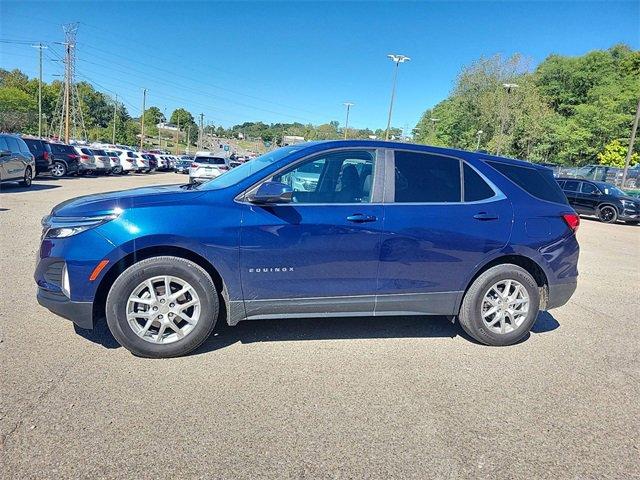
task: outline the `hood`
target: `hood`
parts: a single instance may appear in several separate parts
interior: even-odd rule
[[[190,189],[188,185],[162,185],[88,195],[74,198],[56,205],[52,210],[51,215],[61,217],[70,216],[105,215],[113,212],[114,209],[125,209],[167,203],[184,202],[206,193],[200,190]]]
[[[640,205],[640,198],[634,197],[627,195],[623,195],[625,196],[618,196],[617,198],[621,200],[624,200],[632,202],[636,204]]]

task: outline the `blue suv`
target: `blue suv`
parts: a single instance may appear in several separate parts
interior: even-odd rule
[[[57,205],[43,220],[42,242],[35,274],[39,304],[89,330],[104,316],[115,339],[137,356],[169,357],[187,354],[205,341],[219,320],[234,325],[243,320],[338,316],[441,315],[457,321],[471,337],[487,345],[510,345],[526,337],[540,310],[564,305],[576,289],[579,248],[575,234],[579,221],[549,169],[520,161],[446,148],[376,141],[353,140],[303,143],[274,150],[203,184],[148,187],[76,198]]]

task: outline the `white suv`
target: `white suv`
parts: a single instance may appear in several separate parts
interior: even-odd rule
[[[219,176],[230,169],[229,163],[229,159],[216,155],[211,152],[197,152],[189,171],[189,182],[192,183],[205,181]]]

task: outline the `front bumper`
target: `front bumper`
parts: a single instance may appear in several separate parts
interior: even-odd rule
[[[70,320],[81,328],[88,329],[93,329],[93,302],[76,302],[69,299],[63,294],[43,289],[38,287],[37,298],[38,303],[52,312],[64,318]]]

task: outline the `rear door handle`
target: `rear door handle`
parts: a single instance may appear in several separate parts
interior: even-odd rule
[[[369,215],[358,213],[351,215],[347,217],[347,220],[352,222],[359,223],[372,222],[377,220],[377,217],[370,215]]]
[[[498,216],[494,214],[485,212],[479,212],[472,218],[483,221],[490,220],[497,220]]]

